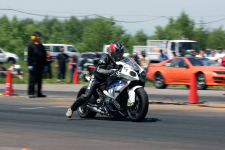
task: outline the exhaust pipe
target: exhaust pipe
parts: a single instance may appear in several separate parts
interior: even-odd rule
[[[99,113],[103,115],[105,114],[105,112],[95,107],[88,105],[87,104],[87,108],[88,108],[93,111],[97,113]]]

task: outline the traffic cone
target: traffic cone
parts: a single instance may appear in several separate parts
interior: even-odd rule
[[[194,72],[192,73],[191,82],[189,87],[189,91],[188,102],[185,102],[185,104],[203,104],[205,103],[199,102],[199,99],[197,89],[197,88],[196,73]]]
[[[15,96],[18,94],[14,94],[12,82],[12,79],[11,70],[7,70],[7,74],[5,86],[5,91],[3,95],[6,96]]]
[[[74,70],[73,78],[73,82],[71,83],[75,83],[78,84],[79,82],[78,71],[76,67]]]

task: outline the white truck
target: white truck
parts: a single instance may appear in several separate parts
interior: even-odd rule
[[[137,52],[140,55],[143,50],[149,58],[150,58],[151,62],[159,62],[160,49],[162,49],[165,54],[167,54],[168,58],[173,58],[174,56],[173,51],[175,52],[176,56],[179,56],[179,51],[181,51],[185,54],[183,55],[188,55],[191,49],[192,50],[198,50],[198,44],[196,41],[188,40],[147,40],[147,46],[133,46],[133,52]]]
[[[0,48],[0,62],[4,62],[2,63],[9,62],[16,62],[14,63],[18,62],[19,58],[17,55],[9,52],[5,52],[4,50]]]
[[[50,55],[52,58],[54,60],[60,52],[60,48],[64,48],[64,54],[65,52],[68,56],[72,56],[74,53],[78,58],[80,57],[80,53],[73,45],[63,44],[43,44],[44,47],[46,51],[50,51]],[[24,55],[24,60],[27,61],[27,48],[25,48]]]

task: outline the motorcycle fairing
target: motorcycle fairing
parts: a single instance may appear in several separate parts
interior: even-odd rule
[[[116,99],[119,94],[130,84],[130,81],[118,81],[114,83],[105,89],[103,92],[105,95],[111,98]]]

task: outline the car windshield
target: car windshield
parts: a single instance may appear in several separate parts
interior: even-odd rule
[[[86,56],[90,59],[94,59],[95,54],[89,53],[84,53],[80,56],[83,58]]]
[[[195,66],[220,66],[219,63],[213,61],[207,58],[195,57],[191,58],[188,58],[192,65]]]
[[[126,58],[128,57],[125,58],[122,60],[121,61],[129,65],[132,69],[136,70],[140,70],[140,66],[136,63],[134,59],[130,58]]]

